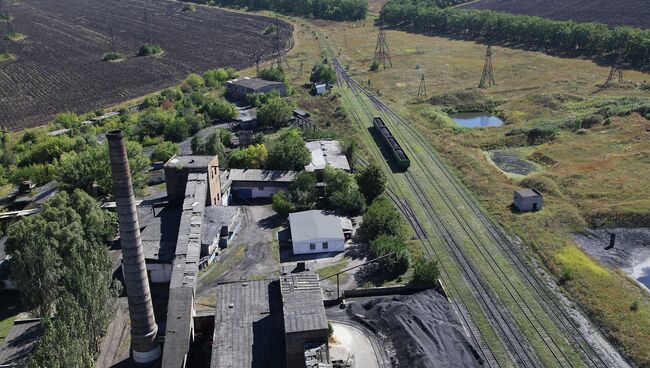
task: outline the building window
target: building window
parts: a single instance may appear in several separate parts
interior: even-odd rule
[[[328,242],[323,242],[322,245],[322,249],[324,250],[328,249]]]
[[[314,243],[310,243],[309,246],[310,250],[315,250],[316,248],[316,244]]]

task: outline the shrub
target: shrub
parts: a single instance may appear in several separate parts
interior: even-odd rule
[[[112,52],[105,53],[102,58],[102,61],[116,61],[124,59],[124,55],[120,53],[115,51],[110,51]]]
[[[161,92],[161,96],[162,96],[169,100],[173,101],[177,101],[183,98],[183,94],[182,90],[178,87],[171,87],[166,89]]]
[[[440,275],[440,273],[437,262],[431,258],[427,260],[422,258],[417,261],[414,269],[413,278],[413,283],[429,286],[434,286],[436,283]]]
[[[247,169],[260,169],[265,166],[268,156],[268,150],[264,144],[256,144],[248,146],[244,149],[240,149],[232,151],[228,159],[228,167],[232,168]]]
[[[384,256],[394,252],[396,255],[384,258],[379,261],[383,271],[393,274],[405,272],[408,268],[410,260],[410,257],[403,240],[398,237],[382,234],[370,243],[370,250],[374,258],[376,258]]]
[[[406,238],[407,228],[406,223],[398,211],[386,197],[380,197],[371,204],[364,215],[361,227],[362,232],[367,239],[373,240],[382,234],[385,234],[402,238]]]
[[[387,179],[382,169],[372,162],[360,172],[356,177],[357,183],[361,192],[368,201],[371,202],[384,192],[387,180]]]
[[[181,88],[183,89],[184,88],[188,91],[195,91],[199,90],[203,87],[205,86],[205,82],[203,78],[199,75],[195,73],[190,73],[183,83]]]
[[[358,215],[364,212],[366,200],[364,196],[359,191],[357,187],[344,190],[340,190],[333,193],[329,196],[328,201],[330,208],[340,211],[342,213],[349,215]]]
[[[169,141],[164,141],[156,146],[154,149],[151,157],[153,161],[158,161],[167,162],[170,158],[179,153],[180,150],[178,145],[173,143]]]
[[[280,82],[286,82],[286,76],[283,69],[280,67],[272,67],[268,68],[261,69],[257,76],[266,80]]]
[[[381,65],[380,61],[378,59],[374,59],[372,62],[369,70],[374,72],[379,70],[379,69]]]
[[[276,192],[272,197],[272,202],[273,202],[272,206],[273,210],[277,212],[280,216],[284,218],[288,217],[289,213],[293,212],[295,209],[294,205],[289,199],[284,191]]]
[[[267,102],[262,104],[257,110],[257,121],[261,126],[276,127],[276,128],[286,126],[289,122],[293,115],[293,109],[282,97],[272,97]]]
[[[182,7],[181,11],[184,12],[195,12],[196,10],[196,9],[195,5],[191,4],[186,4]]]
[[[332,84],[336,83],[336,73],[330,64],[325,61],[323,63],[317,64],[312,68],[312,72],[309,80],[313,83],[321,83]]]
[[[52,122],[56,127],[63,128],[76,128],[80,126],[81,121],[80,117],[76,114],[71,112],[65,112],[57,115]]]
[[[148,56],[162,54],[163,50],[159,45],[155,44],[146,43],[142,45],[141,45],[138,51],[137,55],[140,56]]]
[[[211,69],[205,72],[203,76],[206,86],[211,87],[217,87],[221,85],[230,79],[233,79],[236,75],[234,76],[227,70],[223,68],[219,68],[215,69]]]
[[[573,280],[574,276],[573,270],[572,268],[567,266],[563,266],[561,270],[560,281],[561,285],[565,284],[569,281]]]
[[[631,305],[630,308],[631,311],[636,312],[639,310],[640,304],[639,300],[635,299]]]
[[[203,112],[205,112],[209,118],[215,121],[222,122],[226,122],[235,119],[238,115],[236,107],[222,98],[209,99],[205,102],[202,108]]]

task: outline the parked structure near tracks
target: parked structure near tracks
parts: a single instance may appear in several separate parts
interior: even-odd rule
[[[255,77],[244,77],[228,81],[226,84],[227,93],[231,96],[237,98],[244,98],[250,94],[255,93],[269,93],[277,91],[279,95],[283,97],[286,96],[286,85],[282,82],[271,81]]]
[[[543,203],[543,195],[538,191],[534,189],[521,189],[514,191],[513,199],[513,206],[521,212],[532,212],[537,211],[542,209]]]
[[[394,159],[398,167],[404,170],[408,169],[410,165],[410,161],[405,152],[390,131],[386,125],[383,121],[381,117],[373,117],[373,124],[375,128],[390,151],[391,155]]]

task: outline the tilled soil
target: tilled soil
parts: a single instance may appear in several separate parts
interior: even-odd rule
[[[273,54],[276,38],[275,32],[265,32],[269,26],[275,23],[274,19],[197,6],[195,12],[180,12],[183,4],[178,2],[145,0],[23,0],[14,4],[4,1],[11,17],[14,31],[24,34],[28,38],[18,42],[4,41],[5,50],[17,56],[16,60],[0,62],[0,126],[16,129],[44,124],[59,112],[69,111],[83,113],[116,104],[179,83],[191,72],[201,73],[210,68],[221,67],[242,68],[254,64],[253,54],[260,53],[266,58]],[[151,43],[159,44],[164,50],[163,57],[135,57],[139,47],[148,38]],[[111,27],[114,38],[115,49],[126,56],[127,60],[119,62],[102,62],[103,54],[111,50]],[[291,46],[292,26],[280,21],[282,47]],[[0,33],[5,34],[6,23],[0,23]],[[145,11],[149,30],[147,37]]]

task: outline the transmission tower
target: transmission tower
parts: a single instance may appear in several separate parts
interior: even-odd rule
[[[387,62],[392,69],[392,64],[391,60],[389,46],[388,48],[387,38],[382,25],[380,27],[375,50],[374,55],[374,60],[377,60],[383,67],[385,70]]]
[[[144,43],[151,43],[152,41],[151,32],[150,34],[150,29],[149,14],[147,9],[145,9],[144,12],[144,19],[143,19],[145,26],[145,36]]]
[[[496,85],[493,75],[492,58],[492,52],[491,47],[492,46],[488,45],[486,51],[485,59],[485,63],[482,74],[480,82],[478,88],[489,88],[494,85]]]
[[[301,78],[302,76],[304,65],[304,60],[301,60],[300,64],[300,68],[297,75],[297,79]]]
[[[276,39],[275,48],[275,52],[277,59],[277,64],[278,68],[282,68],[282,62],[286,63],[287,70],[290,70],[290,67],[285,55],[285,51],[282,45],[280,34],[279,18],[276,16],[275,21]]]
[[[419,89],[417,96],[417,99],[421,99],[422,98],[426,99],[427,97],[426,81],[425,80],[424,73],[421,78]]]
[[[116,51],[116,48],[114,30],[112,20],[113,19],[109,19],[108,27],[109,37],[110,47],[110,51]]]
[[[606,81],[603,85],[603,87],[605,87],[609,85],[613,80],[615,75],[619,76],[618,77],[618,83],[623,83],[624,79],[623,78],[623,50],[619,51],[618,56],[616,61],[612,66],[610,70],[610,72]]]

